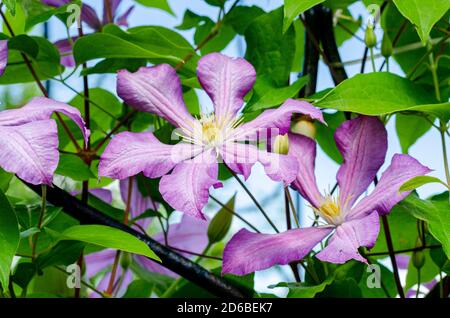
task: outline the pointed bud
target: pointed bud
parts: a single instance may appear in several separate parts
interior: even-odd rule
[[[231,226],[233,215],[229,210],[234,211],[234,206],[235,196],[233,196],[225,206],[214,217],[209,224],[207,233],[210,245],[221,241],[225,237],[229,230]]]
[[[288,154],[289,150],[289,139],[287,134],[283,134],[285,135],[279,135],[275,137],[275,140],[273,146],[273,152],[284,155]]]
[[[386,32],[385,32],[383,36],[381,49],[381,53],[383,57],[387,58],[393,55],[393,48],[392,43],[389,37]]]
[[[425,262],[425,255],[423,251],[424,250],[418,250],[413,252],[412,259],[413,264],[416,269],[419,269],[423,267]],[[418,237],[415,248],[418,248],[423,246],[422,240]]]
[[[123,269],[128,269],[130,267],[132,259],[131,260],[131,255],[128,253],[124,253],[126,252],[122,253],[120,260],[120,264]]]
[[[309,137],[309,138],[314,139],[316,135],[316,127],[314,123],[309,117],[303,116],[298,120],[296,121],[291,125],[291,132]]]
[[[376,46],[377,40],[376,35],[374,31],[374,27],[372,25],[368,25],[365,32],[365,43],[368,48],[372,48]]]

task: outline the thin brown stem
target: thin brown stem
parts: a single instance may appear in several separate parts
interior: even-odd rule
[[[398,250],[394,251],[394,254],[402,254],[410,252],[421,251],[421,250],[430,249],[439,248],[442,246],[440,245],[430,245],[426,246],[427,245],[413,248]],[[390,252],[388,251],[384,251],[386,252],[380,252],[368,253],[365,255],[370,256],[384,256],[389,255]]]
[[[120,258],[121,252],[120,250],[117,250],[115,256],[112,271],[111,269],[111,274],[106,293],[109,295],[113,295],[114,285]],[[133,188],[133,177],[128,178],[128,184],[127,201],[124,214],[123,222],[126,226],[128,224],[131,205],[131,200]]]
[[[120,120],[114,128],[99,142],[94,149],[93,148],[94,153],[98,152],[105,142],[109,140],[113,134],[117,132],[120,128],[123,125],[133,116],[137,113],[137,110],[133,110],[130,112]]]
[[[392,241],[388,220],[385,214],[381,216],[386,240],[389,253],[389,256],[392,264],[393,270],[394,279],[395,281],[398,293],[401,298],[405,298],[404,292],[401,283],[399,275],[398,268],[395,256],[395,253]]]
[[[275,225],[271,220],[263,208],[250,191],[235,172],[227,166],[228,169],[241,186],[257,207],[263,215],[264,217],[274,230],[276,233],[280,233],[276,226]]]
[[[32,250],[32,259],[34,260],[36,257],[36,252],[39,236],[40,231],[42,227],[43,221],[46,211],[46,199],[47,187],[46,185],[42,185],[42,191],[41,198],[42,196],[41,206],[41,210],[38,221],[37,227],[39,231],[35,236],[33,243]]]
[[[211,256],[204,254],[194,252],[178,248],[168,245],[166,245],[170,248],[174,250],[179,252],[188,254],[204,258],[210,259],[217,260],[221,261],[222,259],[223,258],[212,256]]]
[[[209,197],[218,204],[225,210],[235,216],[251,228],[256,232],[259,233],[261,233],[257,228],[248,221],[241,216],[233,210],[226,205],[210,194]]]

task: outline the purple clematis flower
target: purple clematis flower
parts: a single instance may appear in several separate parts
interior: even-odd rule
[[[134,6],[129,7],[121,16],[117,16],[117,10],[122,0],[109,0],[109,10],[105,0],[103,2],[103,17],[99,18],[93,7],[83,3],[81,11],[81,20],[96,32],[100,32],[104,25],[111,23],[115,23],[118,25],[128,27],[128,17],[134,8]],[[78,37],[72,37],[71,41],[67,39],[64,39],[54,42],[61,55],[61,64],[67,67],[74,67],[76,64],[72,54],[72,46],[71,42],[75,42]],[[71,2],[71,0],[41,0],[41,2],[49,6],[58,7],[65,5]]]
[[[387,133],[384,126],[377,118],[364,116],[344,122],[336,131],[335,138],[339,151],[343,154],[344,161],[337,174],[340,195],[336,199],[329,195],[322,195],[317,188],[314,172],[316,149],[315,141],[305,136],[291,134],[289,138],[290,146],[289,152],[298,159],[300,168],[296,179],[292,184],[311,205],[317,215],[321,217],[327,224],[322,226],[289,230],[280,234],[260,234],[252,233],[245,229],[240,230],[228,243],[223,253],[223,273],[230,273],[241,275],[268,268],[277,264],[285,264],[302,259],[321,241],[333,232],[326,247],[316,255],[319,260],[340,264],[352,259],[367,262],[358,252],[358,248],[362,246],[370,248],[375,244],[379,231],[379,215],[384,215],[390,212],[391,208],[409,194],[409,192],[398,192],[401,185],[411,178],[428,173],[430,170],[408,155],[394,155],[391,164],[382,175],[377,185],[371,194],[356,202],[359,197],[368,187],[374,179],[377,172],[384,162],[387,148]]]
[[[182,141],[175,145],[162,144],[151,132],[139,133],[123,132],[114,137],[102,154],[99,166],[99,175],[120,179],[135,175],[141,172],[148,178],[161,178],[159,189],[165,201],[174,208],[195,217],[203,218],[202,209],[208,200],[208,189],[212,186],[217,187],[221,185],[218,181],[218,162],[223,160],[229,168],[247,178],[253,165],[258,161],[263,165],[268,176],[276,181],[283,181],[287,186],[296,178],[298,167],[297,160],[289,155],[280,155],[260,150],[253,144],[243,143],[261,137],[264,130],[277,130],[276,134],[284,134],[289,130],[292,113],[302,113],[323,121],[321,111],[306,102],[289,100],[277,109],[266,110],[254,120],[243,124],[237,114],[243,104],[243,98],[252,89],[256,76],[253,66],[242,58],[231,58],[218,53],[212,53],[201,58],[198,65],[197,73],[199,81],[214,103],[214,113],[207,115],[203,114],[199,120],[191,116],[183,101],[181,84],[176,72],[171,66],[164,64],[153,67],[144,67],[133,73],[123,70],[119,72],[117,86],[118,95],[129,105],[141,111],[153,113],[165,119],[176,127]]]
[[[184,215],[180,223],[172,224],[167,235],[167,245],[179,249],[195,253],[201,253],[206,247],[208,243],[207,231],[208,227],[208,223],[201,221],[189,216]],[[116,254],[116,250],[107,249],[87,255],[85,259],[87,266],[86,273],[87,277],[92,278],[98,273],[104,270],[113,264]],[[151,198],[142,196],[138,190],[137,183],[134,178],[133,188],[131,193],[130,210],[130,217],[134,218],[145,212],[148,208],[152,209],[159,204],[152,202]],[[139,255],[132,256],[138,264],[143,268],[151,272],[157,273],[176,278],[178,275],[159,264],[144,257]],[[132,271],[119,266],[117,269],[114,294],[120,297],[125,293],[127,287],[132,280]],[[128,198],[128,191],[129,179],[120,180],[120,191],[123,202],[126,202]],[[107,289],[112,274],[108,271],[101,279],[97,287],[98,290],[103,291]],[[112,200],[111,195],[106,195],[105,191],[111,194],[110,190],[100,189],[94,189],[104,191],[92,193],[107,203],[111,204]],[[147,229],[153,219],[148,218],[141,219],[136,222],[141,229]],[[166,245],[166,238],[163,233],[159,233],[151,237],[162,244]],[[187,257],[192,257],[191,254],[181,253]],[[98,297],[98,294],[91,294],[91,297]]]
[[[0,75],[1,77],[4,73],[7,65],[8,59],[8,41],[6,40],[0,40]]]
[[[55,121],[50,116],[55,112],[59,112],[67,116],[71,119],[79,126],[83,133],[86,143],[89,133],[80,114],[79,110],[66,104],[43,97],[35,97],[27,104],[19,109],[4,110],[0,112],[0,149],[2,150],[0,154],[0,166],[6,171],[17,174],[17,176],[26,181],[33,184],[44,184],[51,185],[54,172],[57,167],[59,159],[57,126]]]

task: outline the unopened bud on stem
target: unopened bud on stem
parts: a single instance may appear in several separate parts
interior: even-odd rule
[[[372,25],[368,25],[365,32],[365,43],[368,48],[372,48],[376,46],[377,40],[376,35],[374,31],[374,26]]]
[[[283,134],[285,135],[279,135],[275,137],[275,140],[273,146],[273,151],[276,153],[285,155],[288,154],[289,150],[289,139],[287,134]]]

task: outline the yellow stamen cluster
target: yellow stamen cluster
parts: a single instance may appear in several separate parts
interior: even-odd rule
[[[346,213],[347,215],[348,210],[347,208],[351,197],[346,198],[345,202],[342,202],[340,196],[333,197],[332,195],[327,195],[321,200],[321,204],[318,209],[314,208],[315,213],[325,219],[327,223],[337,225],[341,224],[345,219]]]
[[[196,121],[193,128],[190,132],[186,130],[186,131],[181,137],[187,142],[203,146],[209,146],[217,148],[221,145],[226,141],[232,137],[232,133],[235,128],[241,124],[242,120],[241,118],[237,118],[233,120],[225,119],[218,120],[214,113],[209,114],[202,114],[200,118]]]

